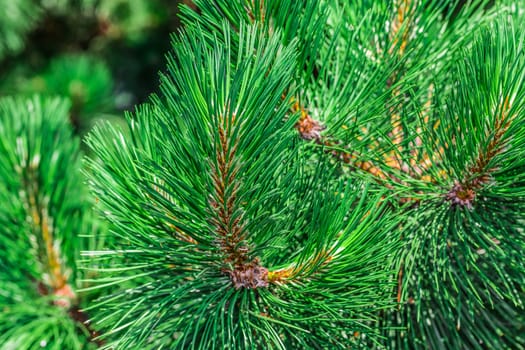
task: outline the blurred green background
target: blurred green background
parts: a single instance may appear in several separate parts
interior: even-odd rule
[[[177,14],[181,5],[193,6],[190,0],[0,0],[0,95],[24,94],[31,95],[35,93],[66,96],[72,100],[71,121],[77,132],[82,136],[98,119],[121,120],[124,111],[145,100],[158,87],[158,72],[163,70],[165,65],[164,56],[170,47],[170,33],[175,32],[180,25]]]

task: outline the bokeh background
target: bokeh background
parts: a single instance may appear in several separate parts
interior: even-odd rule
[[[149,94],[156,91],[158,84],[158,72],[163,70],[165,65],[164,57],[170,46],[170,34],[177,31],[180,24],[177,16],[181,5],[193,6],[190,0],[0,0],[0,96],[16,94],[39,94],[66,96],[72,100],[71,121],[79,135],[84,135],[94,123],[101,119],[121,122],[124,111],[146,100]]]

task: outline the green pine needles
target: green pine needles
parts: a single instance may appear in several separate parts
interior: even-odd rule
[[[408,306],[405,315],[411,322],[412,335],[437,348],[522,348],[525,340],[522,314],[524,270],[523,249],[523,165],[523,127],[519,117],[523,115],[523,71],[524,59],[522,30],[511,26],[496,24],[484,29],[475,39],[472,48],[464,52],[464,59],[457,62],[451,73],[458,79],[449,91],[436,90],[435,103],[444,108],[434,110],[436,122],[422,133],[421,142],[433,159],[429,179],[420,179],[412,185],[413,192],[421,182],[417,204],[408,210],[412,219],[404,227],[411,227],[403,239],[408,239],[405,274],[400,273],[402,291]]]
[[[101,258],[108,259],[107,277],[100,282],[128,286],[120,292],[103,299],[94,308],[106,310],[94,321],[103,325],[105,334],[115,336],[115,348],[157,348],[161,346],[204,349],[249,348],[312,348],[339,347],[360,342],[362,333],[374,340],[376,331],[372,326],[377,311],[389,305],[390,273],[382,264],[394,248],[385,235],[393,220],[383,221],[377,195],[363,200],[361,183],[344,183],[333,178],[331,169],[321,160],[312,168],[303,156],[304,147],[298,143],[293,127],[299,116],[290,114],[290,103],[284,94],[290,94],[296,59],[293,46],[282,47],[278,31],[265,41],[256,28],[241,26],[237,35],[226,29],[210,40],[199,29],[190,29],[175,43],[168,67],[170,74],[162,77],[161,95],[128,117],[131,137],[126,139],[121,132],[108,126],[96,129],[88,141],[99,157],[91,163],[92,182],[105,214],[113,224],[113,230],[119,239],[113,250],[100,252]]]
[[[80,172],[79,140],[74,138],[68,119],[70,105],[67,101],[56,98],[4,98],[0,99],[0,197],[2,204],[0,208],[0,267],[0,349],[82,349],[95,348],[96,342],[89,345],[88,339],[97,334],[84,323],[88,318],[81,310],[87,296],[79,296],[77,290],[83,285],[80,281],[83,275],[78,265],[81,250],[94,248],[93,239],[80,240],[80,236],[89,233],[95,234],[99,230],[90,209],[91,205]]]
[[[504,349],[525,349],[525,38],[523,5],[516,1],[441,1],[397,0],[366,1],[196,0],[197,12],[188,7],[181,12],[185,28],[173,39],[158,93],[126,116],[127,128],[101,123],[85,139],[91,150],[83,173],[95,197],[92,201],[83,190],[78,147],[67,121],[75,111],[62,99],[40,98],[0,100],[0,185],[0,265],[0,349],[33,349],[39,346],[60,349]],[[109,227],[108,236],[88,208],[93,206]],[[94,89],[90,96],[108,95]]]

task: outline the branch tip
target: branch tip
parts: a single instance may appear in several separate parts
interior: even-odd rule
[[[314,140],[319,143],[321,142],[321,132],[327,128],[316,120],[312,118],[305,107],[301,104],[297,98],[292,97],[290,102],[293,102],[291,109],[293,113],[300,112],[300,117],[295,126],[296,130],[298,131],[301,138],[309,141]],[[285,96],[282,97],[285,98]]]
[[[232,283],[236,290],[237,289],[244,288],[248,289],[252,289],[268,287],[269,281],[269,274],[268,269],[260,265],[259,259],[256,258],[250,263],[237,266],[232,270],[225,271],[230,277]]]

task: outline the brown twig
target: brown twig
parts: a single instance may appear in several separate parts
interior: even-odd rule
[[[31,162],[26,166],[25,197],[26,202],[30,216],[32,230],[35,238],[34,240],[38,254],[39,260],[43,270],[42,280],[48,288],[52,290],[52,294],[58,297],[55,303],[60,306],[67,308],[70,307],[72,302],[76,299],[76,295],[72,288],[68,283],[68,275],[63,268],[58,245],[53,235],[54,228],[52,224],[52,219],[49,215],[46,200],[40,200],[38,195],[39,191],[37,177],[36,179],[40,158],[36,155]]]
[[[411,16],[415,8],[415,7],[410,0],[396,0],[397,9],[397,13],[391,23],[390,30],[390,41],[393,43],[389,49],[389,53],[392,54],[399,45],[398,55],[403,56],[405,52],[412,27],[414,21]],[[399,44],[399,40],[402,42]]]
[[[250,259],[249,251],[245,241],[247,235],[244,225],[243,215],[237,209],[237,194],[239,186],[238,179],[239,165],[235,158],[237,149],[238,140],[231,140],[231,130],[236,122],[236,116],[232,115],[229,119],[222,116],[219,119],[218,138],[216,142],[216,161],[212,166],[212,178],[214,186],[214,191],[210,203],[216,215],[211,221],[216,228],[216,232],[218,236],[218,243],[225,256],[225,263],[231,265],[233,269],[223,269],[224,273],[228,274],[235,288],[253,288],[264,287],[268,285],[266,268],[262,267],[258,258]]]
[[[51,295],[53,298],[53,305],[62,308],[67,311],[72,320],[84,327],[89,333],[88,341],[89,341],[101,347],[104,343],[101,339],[96,339],[100,334],[92,328],[88,321],[88,317],[84,312],[80,310],[78,305],[79,301],[74,289],[68,281],[68,274],[64,271],[57,242],[53,235],[53,229],[52,220],[48,212],[46,200],[39,200],[39,191],[37,177],[39,162],[39,158],[37,155],[26,167],[26,180],[24,183],[26,190],[25,198],[30,216],[32,230],[35,237],[36,249],[38,253],[39,259],[44,271],[41,281],[37,281],[37,290],[40,295]]]
[[[95,344],[99,347],[105,346],[105,341],[99,338],[101,334],[99,332],[92,328],[88,315],[82,310],[78,306],[74,306],[69,309],[68,313],[71,318],[78,323],[83,325],[89,334],[89,341]]]
[[[388,179],[398,182],[403,182],[392,174],[382,169],[371,160],[364,160],[362,156],[357,152],[345,149],[346,147],[341,145],[341,142],[321,133],[325,128],[320,122],[313,119],[306,108],[295,97],[290,100],[293,102],[291,110],[294,113],[300,112],[300,117],[295,127],[301,138],[327,147],[326,152],[354,169],[359,169],[372,175],[381,183],[390,188]],[[442,147],[438,147],[438,151],[431,156],[425,151],[420,154],[422,127],[417,128],[418,135],[415,140],[410,142],[411,147],[410,158],[406,161],[402,161],[401,157],[403,136],[402,129],[400,125],[400,115],[394,118],[394,131],[389,135],[393,138],[392,143],[397,145],[396,149],[385,154],[382,160],[385,165],[391,169],[399,172],[403,172],[415,179],[419,179],[430,182],[434,180],[425,172],[434,164],[442,153]],[[433,86],[429,87],[428,99],[424,106],[422,119],[428,124],[433,90]],[[380,147],[378,140],[370,143],[370,150],[373,151]],[[439,122],[434,123],[434,129],[438,128]],[[369,132],[365,127],[362,132],[365,134]]]
[[[247,11],[249,16],[252,23],[257,19],[263,24],[265,22],[266,16],[266,10],[264,2],[264,0],[258,0],[259,2],[259,17],[258,19],[253,9],[255,9],[257,0],[252,0],[251,3],[251,8],[247,8]]]
[[[486,169],[493,158],[504,150],[507,143],[503,138],[505,134],[510,126],[513,117],[509,118],[510,105],[509,98],[506,97],[501,108],[501,112],[499,116],[495,121],[493,128],[487,131],[487,137],[490,141],[485,150],[481,147],[472,165],[467,168],[464,178],[460,181],[456,180],[453,186],[445,196],[446,200],[450,201],[452,205],[457,205],[466,207],[472,210],[477,193],[482,187],[491,182],[491,175],[497,168]]]
[[[434,180],[429,176],[424,174],[437,160],[442,151],[442,147],[437,146],[438,152],[431,155],[424,152],[420,155],[422,127],[416,129],[417,134],[414,140],[409,142],[409,148],[410,158],[406,161],[400,156],[406,153],[403,145],[406,136],[403,129],[402,122],[401,106],[395,104],[389,108],[390,110],[392,131],[388,134],[395,149],[385,154],[384,159],[385,164],[394,170],[408,174],[412,178],[430,181]],[[404,56],[407,47],[409,43],[409,38],[415,24],[414,14],[417,4],[417,0],[415,3],[411,0],[399,0],[396,2],[397,8],[397,12],[390,26],[390,41],[393,43],[389,50],[389,54],[394,54],[395,49],[399,46],[397,54],[400,57]],[[429,121],[429,114],[434,88],[431,84],[428,89],[427,101],[424,105],[423,112],[423,120],[426,125]],[[388,82],[388,87],[395,85],[399,81],[401,72],[398,70],[393,73]],[[400,87],[394,86],[392,93],[393,100],[399,99],[402,95]],[[434,126],[435,130],[440,123],[438,122]]]
[[[403,283],[402,285],[403,277],[403,266],[401,266],[398,273],[397,290],[397,303],[400,303],[402,295],[402,289]]]

